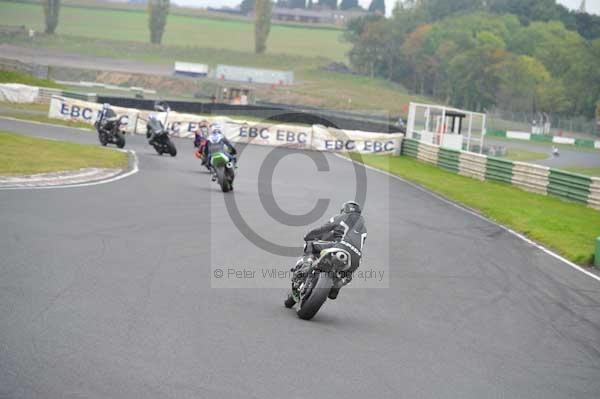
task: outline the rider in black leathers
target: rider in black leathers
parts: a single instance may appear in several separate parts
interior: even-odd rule
[[[337,285],[333,287],[329,294],[329,299],[336,299],[342,286],[346,285],[352,280],[352,274],[360,265],[364,245],[367,235],[367,231],[363,217],[361,215],[361,208],[359,204],[353,201],[349,201],[343,204],[340,214],[333,217],[324,225],[318,228],[311,230],[304,238],[307,244],[305,248],[305,255],[312,254],[315,258],[319,257],[321,251],[325,249],[334,247],[346,250],[350,255],[350,267],[347,272],[345,277],[340,281],[341,285]],[[297,272],[302,273],[308,265],[305,265]]]
[[[104,103],[102,109],[99,113],[95,124],[98,129],[102,129],[103,131],[108,133],[112,133],[117,126],[118,117],[117,115],[108,103]]]

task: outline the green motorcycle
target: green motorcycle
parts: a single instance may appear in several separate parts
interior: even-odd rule
[[[235,165],[233,161],[231,161],[229,156],[222,152],[218,152],[211,155],[210,162],[212,173],[212,180],[218,182],[223,192],[228,192],[233,190],[233,183],[235,176]]]

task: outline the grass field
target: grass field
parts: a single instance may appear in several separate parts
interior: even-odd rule
[[[162,44],[171,45],[213,48],[225,48],[230,50],[252,52],[254,48],[254,25],[251,21],[203,18],[178,15],[169,15]],[[65,6],[61,7],[60,20],[57,30],[57,34],[64,34],[113,40],[123,40],[145,42],[149,42],[148,15],[144,11],[121,11]],[[342,30],[320,29],[291,26],[273,25],[267,44],[269,54],[288,54],[312,57],[325,56],[333,60],[344,60],[350,45],[341,41]],[[0,25],[24,25],[38,31],[43,31],[44,18],[42,5],[32,4],[21,4],[10,2],[0,2]]]
[[[93,167],[102,168],[122,168],[127,166],[128,158],[126,153],[94,145],[76,144],[62,141],[50,140],[5,132],[0,132],[0,171],[0,175],[24,175],[48,172],[71,170]]]
[[[477,210],[491,219],[522,233],[556,251],[572,261],[584,265],[592,264],[596,236],[600,231],[600,212],[581,205],[560,200],[556,198],[529,193],[509,185],[487,181],[483,182],[448,172],[431,165],[406,157],[394,157],[374,155],[363,155],[362,160],[367,164],[394,174],[419,184],[450,199]]]
[[[21,104],[0,102],[0,116],[45,123],[55,124],[69,127],[93,129],[91,125],[81,122],[47,118],[48,110],[48,104]]]
[[[44,79],[40,79],[28,74],[20,72],[14,71],[0,70],[0,83],[16,83],[29,85],[34,86],[53,88],[62,89],[62,86],[52,81]]]

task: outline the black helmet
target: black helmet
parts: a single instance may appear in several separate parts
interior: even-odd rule
[[[353,213],[361,213],[361,208],[359,204],[353,201],[346,201],[342,206],[340,213],[346,214]]]
[[[166,112],[170,109],[168,105],[165,101],[156,101],[154,104],[154,110],[160,112]]]

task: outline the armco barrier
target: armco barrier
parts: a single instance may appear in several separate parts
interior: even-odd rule
[[[530,137],[531,141],[539,142],[543,142],[552,143],[553,141],[553,136],[548,135],[532,134]]]
[[[591,177],[576,174],[554,169],[550,169],[549,182],[547,190],[548,194],[551,195],[585,204],[587,204],[590,191],[590,186],[592,182]]]
[[[441,147],[439,150],[437,164],[440,168],[457,173],[459,172],[459,161],[460,151],[448,149]]]
[[[402,151],[402,155],[408,156],[414,158],[418,158],[420,143],[419,141],[412,139],[406,138],[403,140]]]
[[[485,180],[486,169],[486,165],[487,157],[484,155],[476,154],[474,153],[462,152],[459,159],[459,174],[465,176],[474,178],[480,180]]]
[[[487,136],[495,137],[499,137],[506,138],[506,131],[496,130],[491,130],[486,133]]]
[[[590,185],[590,193],[588,197],[588,204],[589,206],[594,208],[600,210],[600,178],[592,177],[592,181]]]
[[[512,175],[512,184],[524,190],[545,195],[547,194],[547,188],[549,180],[550,168],[548,167],[519,162],[513,162]]]
[[[417,158],[420,160],[433,164],[437,164],[438,162],[439,151],[439,147],[431,146],[419,146]]]
[[[453,150],[405,138],[402,142],[402,148],[401,155],[415,158],[428,163],[435,164],[442,169],[480,180],[486,180],[510,184],[523,190],[543,195],[550,195],[588,205],[590,207],[600,210],[600,179],[553,169],[544,166],[513,161],[462,151]]]
[[[594,148],[594,144],[595,144],[593,140],[579,139],[575,139],[575,146],[577,146],[587,148]]]
[[[485,179],[495,181],[512,184],[512,178],[513,162],[511,161],[501,159],[492,157],[487,157]]]

